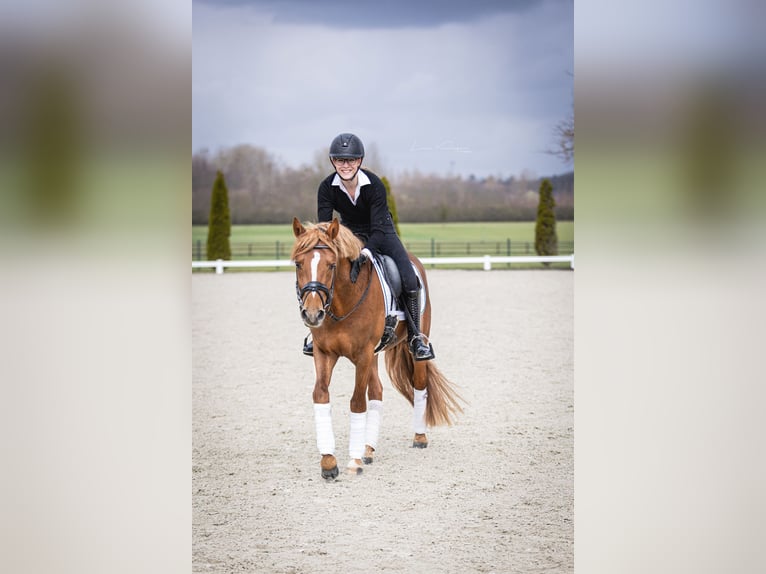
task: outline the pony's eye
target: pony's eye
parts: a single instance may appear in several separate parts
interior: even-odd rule
[[[329,264],[329,268],[332,270],[335,270],[337,266],[335,263],[331,263],[333,264]]]

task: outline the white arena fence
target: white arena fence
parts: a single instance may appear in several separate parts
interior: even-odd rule
[[[423,265],[465,265],[482,264],[484,271],[492,270],[492,264],[564,263],[569,262],[570,269],[574,269],[574,254],[569,255],[533,256],[494,256],[488,255],[472,257],[421,257],[420,260]],[[192,261],[192,269],[213,268],[217,274],[222,274],[225,268],[259,268],[292,267],[294,263],[290,260],[223,260],[219,259],[215,261]]]

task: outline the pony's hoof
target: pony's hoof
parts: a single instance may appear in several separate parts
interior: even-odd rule
[[[365,450],[364,456],[362,458],[362,462],[366,465],[372,464],[373,462],[373,457],[374,449],[368,445],[366,445]]]
[[[371,457],[363,457],[362,460],[365,465],[368,465],[373,463],[373,458]]]
[[[362,474],[363,470],[361,462],[363,462],[359,459],[352,459],[348,464],[346,470],[347,474],[354,475],[358,475]]]
[[[337,466],[333,467],[335,468],[329,469],[322,469],[321,473],[323,478],[327,480],[335,479],[338,475],[339,474],[339,470]]]
[[[425,434],[416,433],[412,445],[413,448],[427,448],[428,444],[428,441]]]
[[[322,455],[321,466],[321,473],[323,478],[328,480],[337,478],[339,471],[337,464],[337,461],[333,455],[324,454],[326,455]]]

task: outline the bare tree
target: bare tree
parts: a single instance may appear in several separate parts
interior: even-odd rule
[[[557,155],[567,163],[571,163],[574,158],[574,106],[567,118],[558,123],[555,129],[555,134],[557,142],[557,147],[552,153]]]
[[[550,153],[559,157],[567,164],[573,162],[574,156],[574,96],[572,96],[572,105],[569,113],[566,118],[558,123],[554,130],[554,135],[556,139],[556,144],[553,150],[549,150]],[[566,72],[571,76],[574,75],[570,72]]]
[[[263,148],[243,144],[211,153],[205,149],[192,155],[192,219],[194,224],[207,224],[210,210],[211,189],[218,169],[226,174],[231,219],[234,224],[289,223],[294,217],[311,221],[316,217],[316,191],[320,181],[333,170],[325,149],[317,150],[312,162],[296,167],[284,165]],[[505,179],[499,176],[464,178],[458,175],[441,176],[406,170],[394,177],[388,176],[383,168],[378,175],[388,177],[395,194],[399,222],[430,221],[497,221],[534,220],[538,201],[537,189],[542,179],[534,172],[526,168],[517,176]],[[548,176],[552,185],[557,219],[571,220],[574,213],[574,176],[571,172]],[[382,165],[376,147],[370,146],[370,160],[376,164],[373,170]]]

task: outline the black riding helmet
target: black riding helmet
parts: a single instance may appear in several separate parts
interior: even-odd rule
[[[350,133],[342,133],[334,138],[330,146],[329,155],[330,159],[358,159],[364,157],[364,147],[361,140],[355,135]]]

